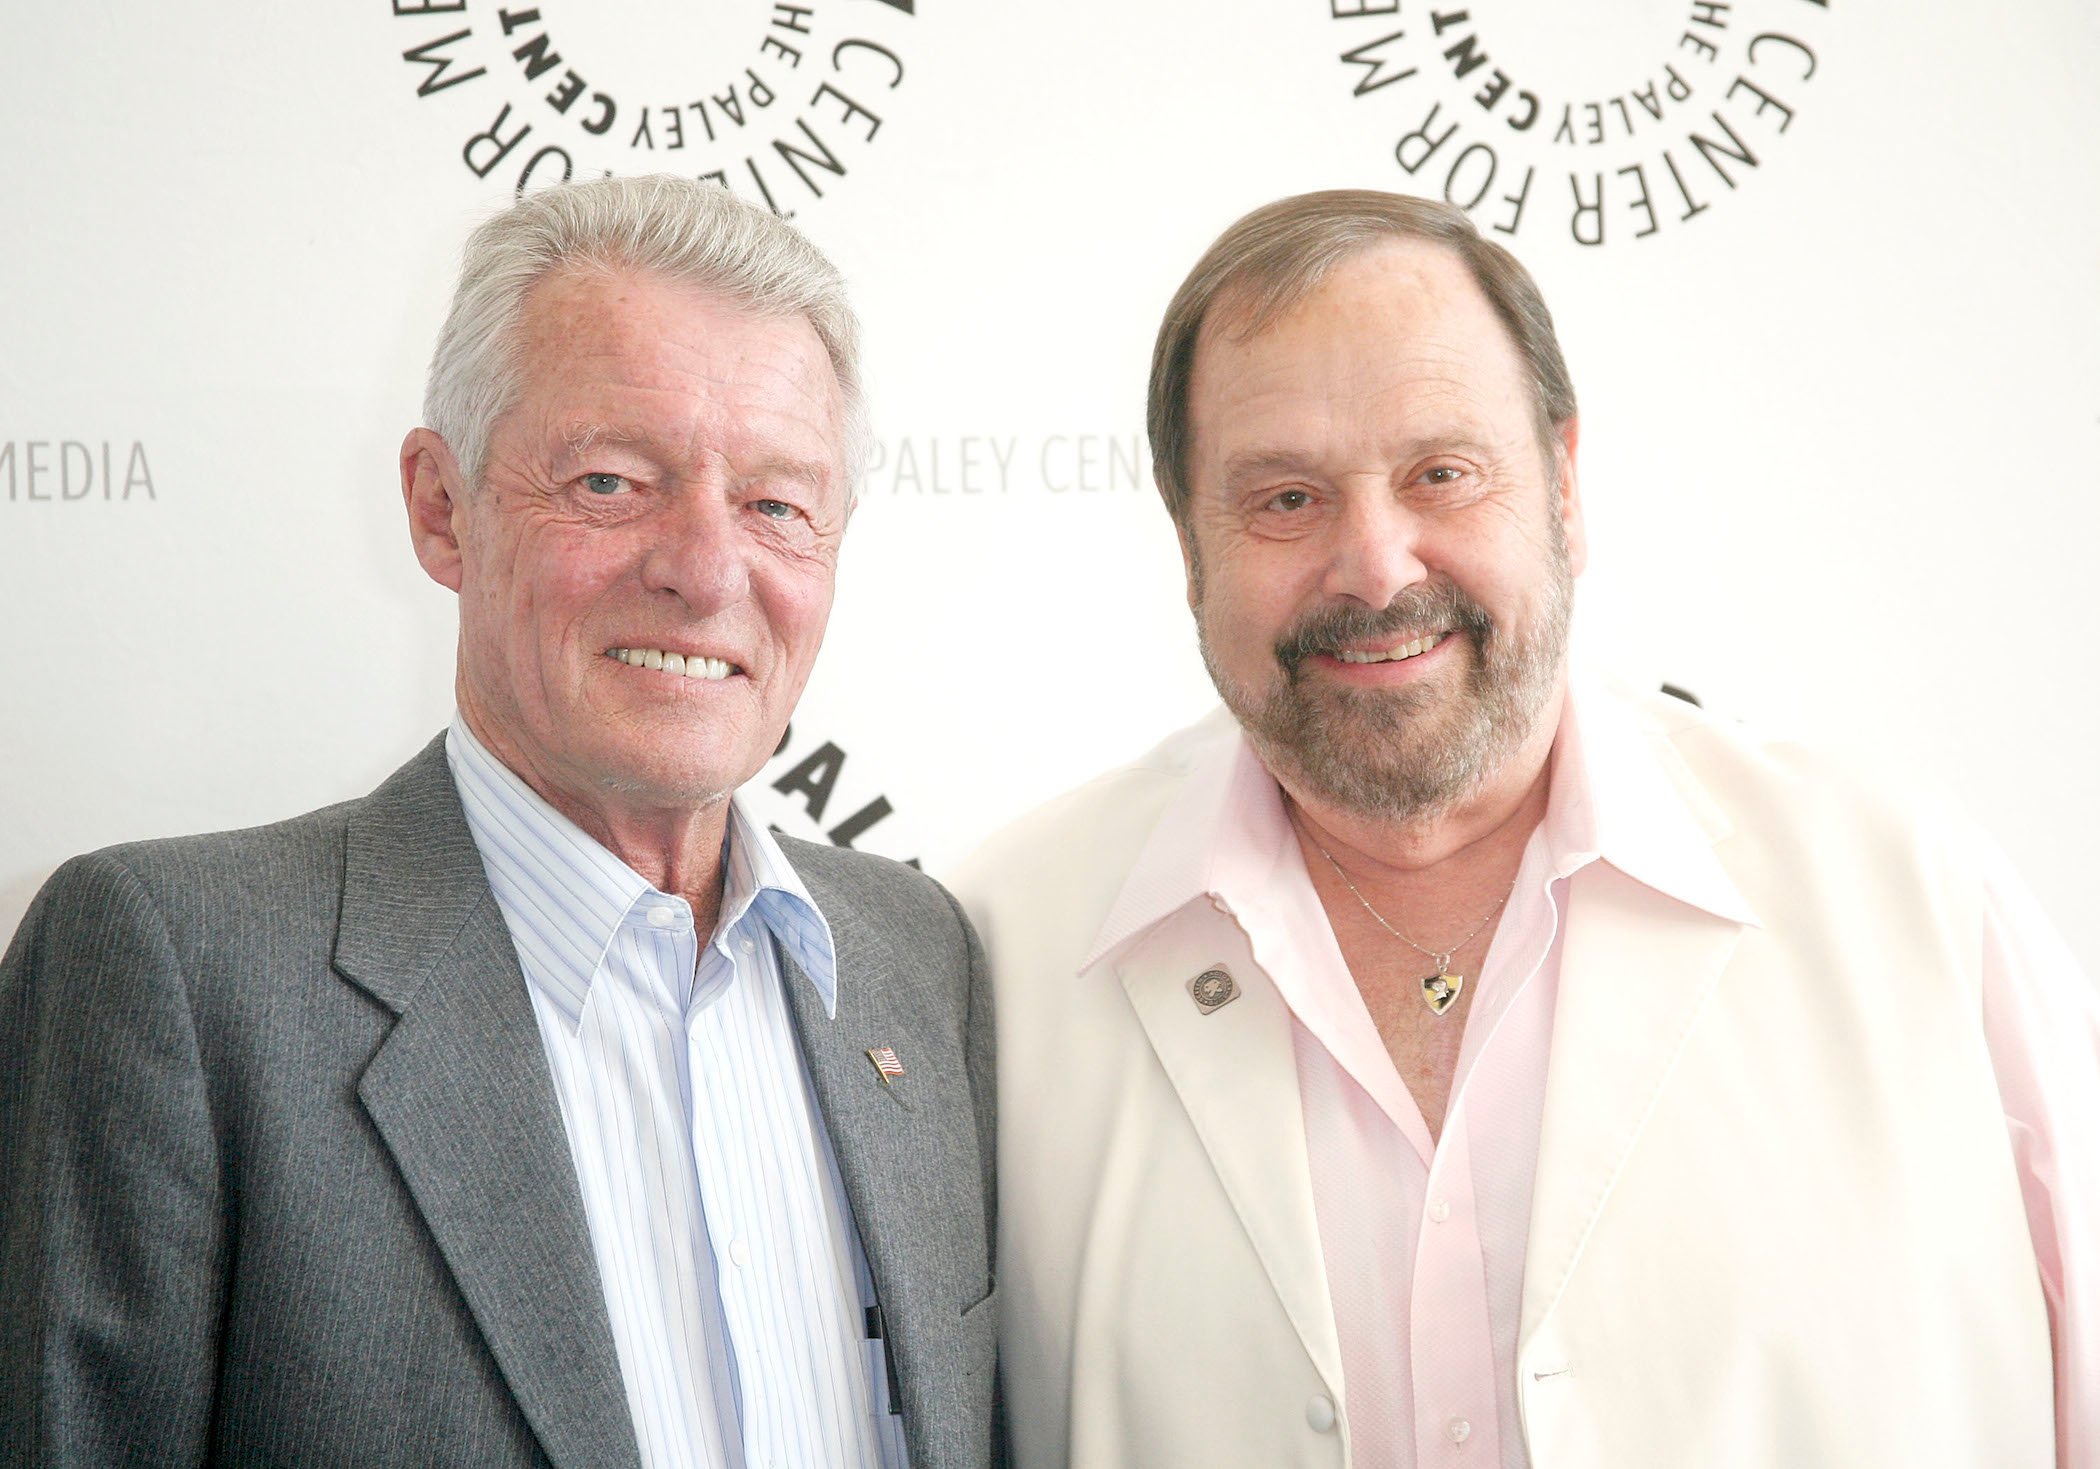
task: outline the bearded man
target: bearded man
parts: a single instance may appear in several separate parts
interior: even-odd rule
[[[1940,1466],[2090,1464],[2100,1441],[2100,1004],[2005,868],[1968,833],[1799,748],[1762,742],[1670,698],[1631,699],[1569,676],[1571,588],[1586,559],[1575,394],[1536,285],[1456,209],[1373,193],[1284,199],[1234,224],[1195,268],[1168,309],[1153,359],[1149,421],[1160,488],[1177,527],[1204,657],[1227,709],[996,837],[957,883],[990,951],[999,1010],[1003,1356],[1017,1463],[1038,1466]]]

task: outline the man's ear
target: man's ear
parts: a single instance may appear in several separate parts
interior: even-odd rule
[[[420,427],[410,431],[403,443],[398,464],[411,539],[419,562],[432,579],[457,593],[462,586],[462,561],[459,533],[465,494],[464,481],[452,450],[435,431]]]
[[[1579,436],[1579,420],[1571,417],[1555,429],[1558,487],[1555,506],[1564,531],[1571,574],[1581,575],[1587,564],[1587,539],[1581,504],[1577,466],[1577,451]]]

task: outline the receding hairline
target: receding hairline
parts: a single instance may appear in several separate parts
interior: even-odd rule
[[[593,255],[554,260],[518,294],[516,315],[508,325],[511,360],[515,369],[506,401],[498,405],[489,425],[491,434],[523,402],[527,387],[526,365],[534,347],[559,334],[545,318],[548,289],[562,285],[628,281],[658,285],[703,302],[740,323],[800,325],[827,373],[838,437],[832,448],[836,463],[831,466],[851,496],[852,466],[847,462],[852,396],[831,343],[806,309],[770,309],[706,279],[609,256]],[[649,437],[643,426],[574,416],[553,429],[570,452],[584,455],[596,443],[635,444]],[[802,477],[817,464],[803,456],[787,456],[779,465]],[[624,312],[598,313],[602,319],[624,320]]]
[[[1520,260],[1479,231],[1461,209],[1431,201],[1371,190],[1332,190],[1278,199],[1239,218],[1214,240],[1174,293],[1155,338],[1147,397],[1147,421],[1155,481],[1172,519],[1183,523],[1191,489],[1185,471],[1191,436],[1190,393],[1202,345],[1222,337],[1239,341],[1258,333],[1324,285],[1338,267],[1369,253],[1395,246],[1442,247],[1469,277],[1518,357],[1531,392],[1536,437],[1550,459],[1560,430],[1577,416],[1576,397],[1543,295]]]

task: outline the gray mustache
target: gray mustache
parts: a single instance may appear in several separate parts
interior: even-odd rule
[[[1443,581],[1405,589],[1383,608],[1338,606],[1316,609],[1300,618],[1275,645],[1275,655],[1286,673],[1294,677],[1305,658],[1315,655],[1333,656],[1351,644],[1405,634],[1410,638],[1437,632],[1457,632],[1471,636],[1478,648],[1493,631],[1493,621],[1484,608],[1452,583]]]

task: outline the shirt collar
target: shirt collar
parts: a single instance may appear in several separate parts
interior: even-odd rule
[[[1600,859],[1666,896],[1729,920],[1756,926],[1759,920],[1715,855],[1714,846],[1729,830],[1724,820],[1668,746],[1668,730],[1641,724],[1620,696],[1589,679],[1573,679],[1554,744],[1547,810],[1537,838],[1545,843],[1553,877],[1564,877]],[[1126,879],[1082,966],[1090,967],[1159,921],[1196,900],[1209,900],[1228,913],[1256,904],[1288,855],[1292,834],[1278,786],[1231,715],[1220,709],[1203,722],[1182,789],[1172,799]]]
[[[470,830],[527,977],[574,1026],[607,950],[620,927],[644,910],[669,904],[685,909],[683,899],[663,893],[556,809],[488,751],[456,713],[447,733],[447,758]],[[831,1015],[836,1009],[836,955],[828,924],[774,839],[732,799],[725,842],[722,900],[713,943],[727,955],[732,935],[772,936],[808,978]]]

